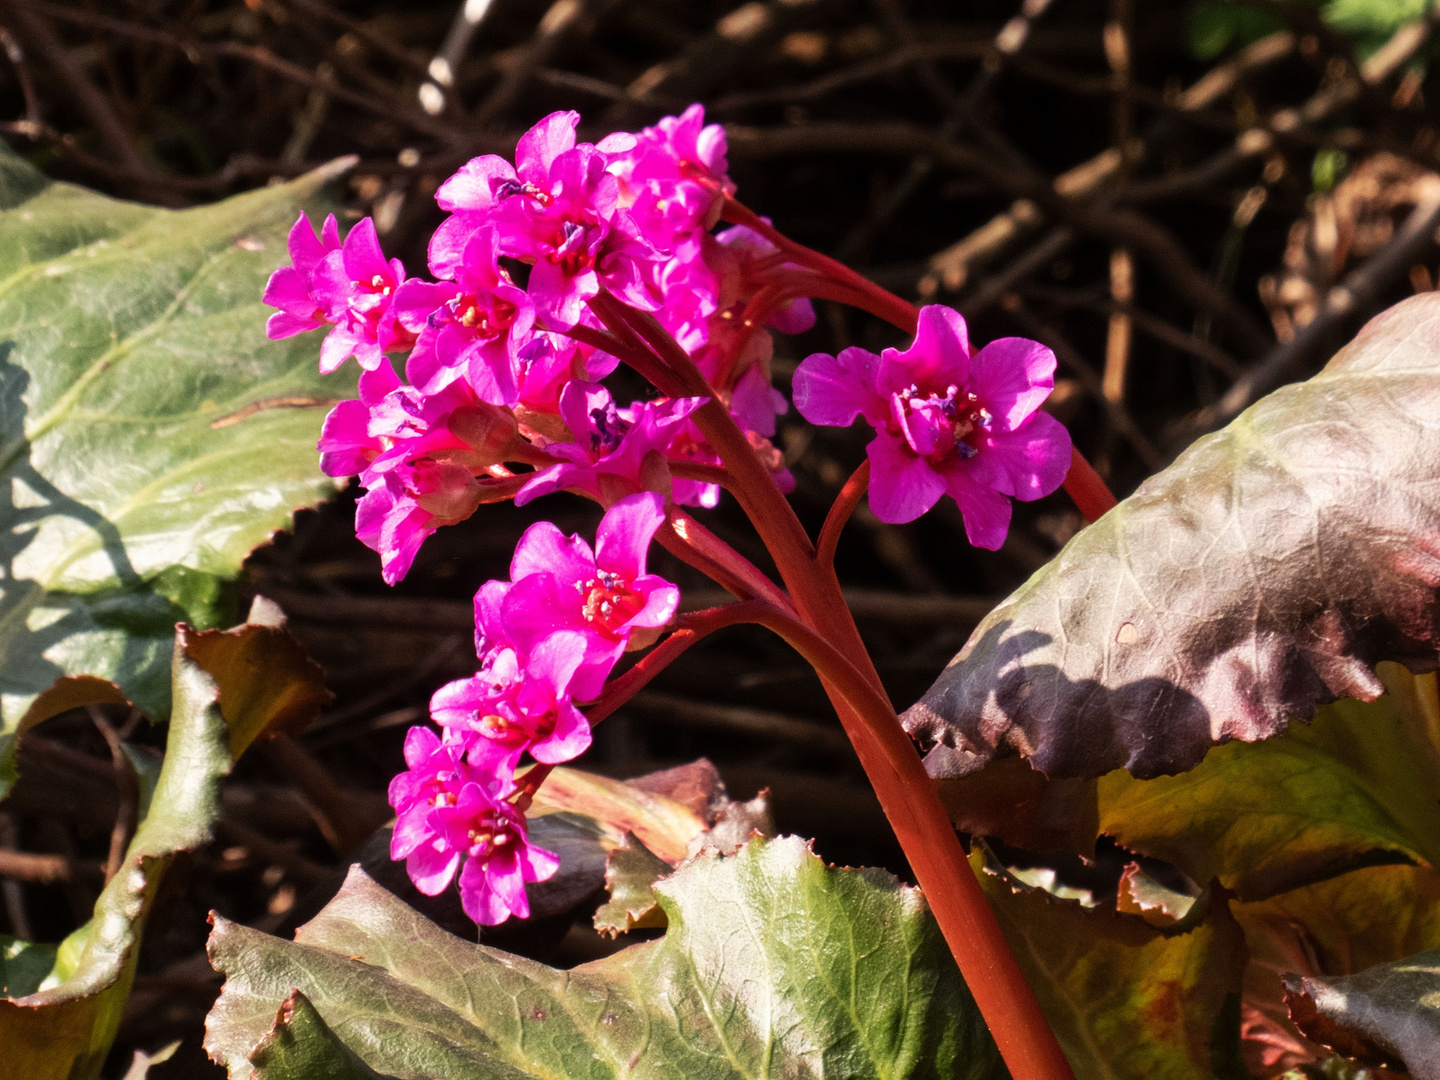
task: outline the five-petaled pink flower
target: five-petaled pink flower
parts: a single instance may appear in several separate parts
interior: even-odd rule
[[[443,741],[428,729],[416,727],[409,730],[405,744],[407,771],[394,777],[388,798],[398,814],[391,841],[391,858],[406,860],[408,873],[420,891],[433,896],[445,890],[460,869],[459,888],[465,912],[480,925],[496,925],[510,917],[525,918],[530,913],[524,882],[546,880],[560,865],[555,854],[530,845],[524,818],[507,799],[512,786],[498,783],[494,775],[463,762],[458,744]]]
[[[430,708],[435,722],[458,733],[480,736],[470,740],[469,760],[486,771],[501,774],[512,771],[523,753],[528,752],[535,760],[552,764],[572,759],[584,751],[592,741],[589,724],[572,702],[572,679],[587,656],[585,635],[570,631],[558,631],[536,641],[524,659],[512,648],[500,648],[477,675],[445,685],[433,695]]]
[[[646,570],[647,550],[666,517],[662,496],[647,492],[629,496],[613,504],[598,526],[594,550],[578,534],[567,537],[550,522],[539,522],[528,529],[517,546],[511,568],[512,583],[492,583],[482,590],[493,616],[482,611],[479,619],[493,627],[491,638],[480,645],[482,655],[507,641],[526,654],[557,631],[578,632],[584,643],[584,656],[573,677],[570,690],[580,701],[598,696],[616,661],[628,649],[649,646],[675,615],[679,601],[679,588]]]
[[[860,348],[809,356],[796,370],[793,395],[798,412],[813,423],[844,427],[862,415],[877,433],[867,450],[871,466],[870,501],[877,518],[890,523],[910,522],[930,509],[944,493],[958,502],[971,544],[994,550],[1003,544],[1011,516],[1010,499],[1033,500],[1058,489],[1068,471],[1071,454],[1070,437],[1062,424],[1038,409],[1053,388],[1054,354],[1040,343],[1018,338],[998,339],[971,356],[964,317],[938,304],[921,309],[915,340],[907,350],[886,349],[879,357]]]

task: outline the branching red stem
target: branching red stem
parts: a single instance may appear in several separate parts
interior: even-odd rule
[[[794,602],[798,620],[772,607],[756,618],[785,636],[816,668],[966,980],[1015,1080],[1074,1080],[1068,1064],[968,864],[954,830],[919,757],[888,701],[841,593],[832,565],[822,565],[787,500],[783,497],[726,408],[714,396],[692,416],[733,475],[735,495],[769,549]],[[640,336],[691,395],[709,391],[685,352],[653,317],[601,295],[591,302],[591,308],[618,338],[621,325]]]

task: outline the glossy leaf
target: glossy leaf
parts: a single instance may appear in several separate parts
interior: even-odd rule
[[[1014,887],[986,869],[983,851],[977,847],[970,861],[1025,973],[1079,1080],[1192,1080],[1238,1076],[1239,988],[1245,957],[1243,935],[1223,903],[1212,905],[1207,919],[1189,932],[1168,936],[1137,917],[1053,897],[1038,888]]]
[[[220,813],[220,784],[240,752],[273,721],[297,719],[289,705],[297,696],[319,701],[318,670],[309,674],[315,683],[292,694],[274,693],[272,711],[241,710],[237,729],[250,737],[236,737],[223,710],[227,701],[254,703],[256,696],[246,683],[256,668],[246,659],[269,651],[275,644],[257,630],[281,631],[247,625],[208,638],[202,653],[212,672],[186,650],[191,634],[183,625],[175,633],[172,692],[174,702],[164,762],[149,801],[149,811],[137,828],[121,867],[96,902],[93,919],[59,946],[56,962],[43,982],[0,1000],[0,1040],[6,1069],[29,1080],[85,1080],[97,1076],[116,1032],[134,975],[143,926],[163,874],[177,852],[194,850],[209,842]]]
[[[0,147],[0,525],[0,733],[11,732],[72,705],[74,695],[45,696],[59,678],[76,675],[116,683],[121,694],[158,718],[168,714],[170,646],[177,620],[204,630],[231,621],[227,587],[248,552],[290,522],[292,511],[332,495],[335,484],[319,472],[315,443],[330,401],[353,395],[353,370],[325,378],[318,374],[312,337],[269,342],[260,297],[268,273],[287,259],[284,234],[334,169],[195,209],[176,211],[122,202],[72,185],[52,182]]]
[[[911,732],[944,745],[931,753],[933,776],[964,775],[996,756],[1019,753],[1049,777],[1096,777],[1122,766],[1145,778],[1194,767],[1214,743],[1267,739],[1339,696],[1373,700],[1383,688],[1373,669],[1383,659],[1434,671],[1440,639],[1440,424],[1440,295],[1426,292],[1376,317],[1315,378],[1268,395],[1222,431],[1203,438],[1068,545],[980,624],[961,653],[905,719]]]
[[[1292,1019],[1308,1036],[1333,1048],[1348,1057],[1366,1064],[1385,1065],[1399,1061],[1415,1080],[1440,1080],[1440,949],[1364,970],[1354,975],[1334,979],[1295,977],[1286,982]]]
[[[333,1034],[305,996],[296,990],[280,1007],[272,1030],[265,1035],[250,1055],[257,1080],[386,1080],[369,1068]]]
[[[1391,664],[1381,669],[1394,692],[1372,703],[1345,700],[1322,707],[1311,724],[1294,726],[1281,737],[1254,745],[1234,743],[1214,748],[1200,765],[1183,775],[1139,781],[1120,771],[1099,780],[1100,827],[1130,849],[1167,860],[1201,883],[1214,879],[1247,899],[1259,900],[1371,863],[1414,861],[1440,867],[1440,817],[1435,800],[1440,789],[1440,706],[1434,673],[1417,677]]]
[[[663,938],[565,972],[446,935],[356,869],[326,911],[299,930],[292,944],[217,918],[209,954],[228,979],[207,1024],[207,1050],[238,1080],[254,1075],[250,1051],[272,1023],[276,1008],[296,987],[309,998],[328,1027],[373,1070],[400,1078],[636,1077],[711,1078],[755,1076],[936,1077],[983,1078],[1003,1076],[997,1055],[920,895],[882,872],[827,868],[799,839],[753,840],[732,857],[699,856],[655,887],[670,926]]]

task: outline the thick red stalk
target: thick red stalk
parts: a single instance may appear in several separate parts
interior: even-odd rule
[[[779,611],[759,613],[815,666],[936,917],[943,934],[1015,1080],[1073,1080],[1073,1074],[969,866],[963,850],[919,756],[899,722],[864,647],[831,566],[820,562],[797,517],[723,404],[712,395],[693,418],[734,478],[734,493],[767,546],[794,601],[798,622]],[[590,306],[617,338],[628,336],[620,327],[640,336],[691,395],[710,392],[688,356],[653,317],[602,294]]]

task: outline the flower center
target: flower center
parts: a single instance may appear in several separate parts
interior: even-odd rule
[[[519,195],[531,198],[542,207],[548,207],[554,202],[551,194],[528,182],[523,182],[516,180],[504,180],[493,187],[493,194],[496,200],[504,200]]]
[[[598,570],[596,576],[584,582],[575,582],[575,588],[583,597],[583,616],[591,626],[611,639],[618,639],[621,635],[621,628],[643,609],[646,598],[631,589],[629,583],[614,573]]]
[[[567,274],[575,275],[594,266],[594,257],[590,254],[587,234],[589,230],[583,225],[569,221],[560,222],[560,228],[552,237],[553,249],[547,257],[550,262],[562,268]]]
[[[630,427],[629,423],[619,416],[613,404],[592,409],[589,416],[595,429],[589,434],[590,451],[593,456],[605,456],[616,450]]]
[[[902,435],[916,453],[937,464],[954,452],[967,459],[979,452],[967,439],[974,431],[987,429],[993,421],[992,415],[982,406],[974,393],[961,393],[957,386],[949,384],[943,394],[922,392],[916,385],[912,385],[892,395],[894,423],[891,434]]]
[[[472,856],[483,857],[514,842],[515,838],[515,830],[513,824],[498,812],[493,810],[485,812],[478,816],[468,830],[467,834]]]
[[[454,321],[484,337],[496,337],[513,323],[515,316],[515,306],[503,301],[496,301],[494,307],[488,311],[481,307],[476,296],[463,294],[448,302]]]

